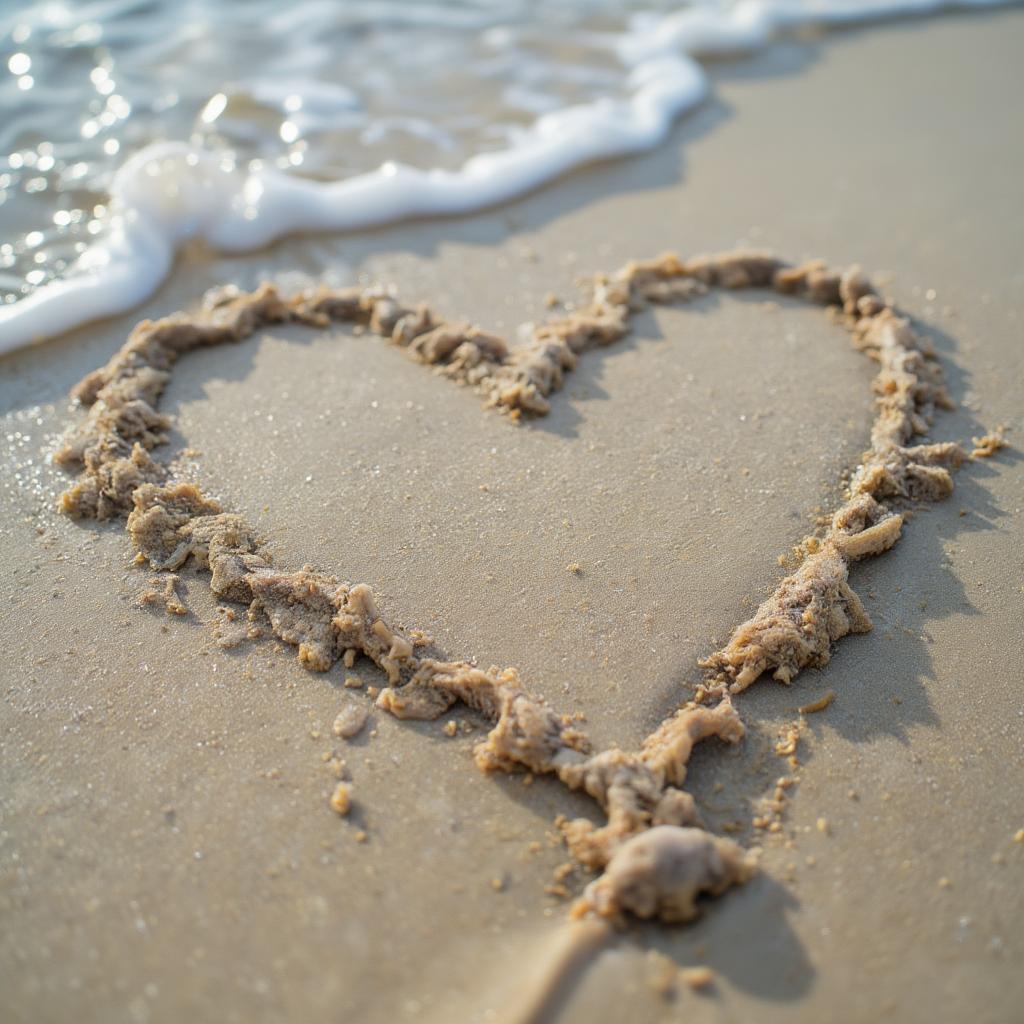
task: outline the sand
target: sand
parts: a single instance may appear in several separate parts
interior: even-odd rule
[[[11,1020],[344,1019],[489,1019],[530,982],[565,917],[564,901],[544,893],[564,859],[551,820],[590,809],[552,784],[483,779],[471,764],[482,723],[456,710],[456,730],[376,716],[356,738],[339,742],[330,726],[347,699],[344,667],[315,678],[268,645],[218,648],[203,580],[180,573],[186,617],[136,607],[148,580],[133,567],[121,527],[76,526],[52,511],[63,477],[41,459],[67,415],[67,389],[117,348],[136,317],[95,327],[1,364],[6,459],[2,473],[0,559],[4,572],[3,867],[0,987]],[[281,330],[182,362],[165,399],[192,476],[263,526],[286,564],[312,563],[373,585],[391,616],[432,630],[446,651],[517,666],[533,690],[584,712],[595,741],[633,746],[688,692],[681,684],[783,573],[775,560],[806,533],[810,514],[838,498],[830,484],[867,444],[869,367],[814,310],[736,295],[642,317],[635,338],[584,360],[546,419],[517,429],[384,346],[350,334]],[[745,694],[745,743],[697,751],[687,781],[710,825],[764,846],[761,874],[686,928],[640,927],[611,943],[555,1001],[560,1021],[784,1019],[1011,1019],[1022,997],[1021,822],[1019,511],[1024,500],[1018,457],[1011,448],[959,472],[954,497],[915,516],[893,553],[854,570],[876,630],[845,642],[825,670]],[[891,271],[892,295],[931,327],[961,410],[939,420],[936,438],[969,441],[1003,422],[1019,434],[1021,255],[1016,174],[1024,148],[1003,110],[1022,82],[1014,66],[1024,15],[1007,12],[859,31],[718,68],[716,102],[688,121],[658,155],[583,172],[518,204],[462,221],[404,226],[357,237],[297,239],[244,261],[195,252],[141,316],[170,312],[226,279],[248,287],[269,271],[360,272],[500,333],[544,313],[547,292],[573,297],[573,277],[673,246],[689,253],[747,244]],[[712,966],[715,983],[699,993],[652,984],[651,949],[683,967]],[[781,774],[797,774],[774,834],[746,827]],[[807,719],[793,768],[773,751],[781,730],[828,690],[835,702]],[[341,759],[353,803],[343,818],[329,808]],[[369,688],[385,678],[362,662],[354,669]],[[558,880],[575,894],[587,879],[574,872]],[[749,372],[725,388],[738,360]]]

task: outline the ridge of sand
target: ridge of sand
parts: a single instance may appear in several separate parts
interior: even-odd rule
[[[958,444],[908,444],[929,431],[936,408],[953,407],[934,351],[856,267],[836,273],[817,260],[794,267],[768,254],[739,251],[685,261],[671,253],[594,279],[592,301],[581,310],[535,327],[528,343],[518,349],[470,324],[446,324],[427,305],[408,310],[383,288],[311,289],[285,299],[268,283],[249,294],[233,289],[212,294],[198,313],[142,322],[107,366],[86,376],[73,393],[90,411],[55,457],[59,466],[79,470],[79,480],[61,496],[61,510],[75,519],[124,516],[139,562],[172,574],[191,559],[211,574],[210,586],[219,600],[248,605],[249,637],[271,635],[297,648],[301,664],[318,672],[362,654],[387,673],[389,686],[375,698],[378,707],[400,718],[435,719],[459,700],[495,723],[475,754],[480,769],[555,774],[567,787],[592,795],[609,817],[600,829],[584,818],[559,821],[569,852],[581,865],[606,873],[590,885],[575,911],[617,919],[625,912],[679,923],[698,916],[698,895],[720,893],[750,877],[755,863],[732,841],[705,833],[692,797],[681,788],[695,743],[713,736],[734,744],[745,732],[731,700],[767,671],[786,685],[805,667],[826,665],[836,640],[871,630],[871,619],[848,583],[849,563],[890,550],[905,522],[893,503],[941,500],[953,491],[951,472],[966,456]],[[487,404],[513,416],[547,414],[548,400],[585,350],[617,341],[627,332],[630,316],[648,304],[690,300],[712,288],[768,288],[822,305],[850,332],[855,346],[881,365],[873,384],[877,407],[870,445],[824,535],[804,539],[805,560],[721,649],[702,662],[708,677],[692,700],[664,720],[634,753],[613,748],[594,755],[571,715],[560,715],[524,689],[515,669],[481,671],[473,662],[453,662],[417,653],[430,643],[421,631],[400,629],[382,617],[372,590],[305,567],[293,573],[276,569],[254,527],[238,514],[226,512],[191,483],[171,481],[168,469],[147,453],[165,442],[171,421],[155,409],[179,356],[197,348],[243,340],[265,324],[293,322],[322,329],[332,321],[353,321],[485,396]],[[169,611],[180,611],[170,574],[161,593]],[[346,783],[343,802],[332,796],[332,808],[347,816],[352,802]]]

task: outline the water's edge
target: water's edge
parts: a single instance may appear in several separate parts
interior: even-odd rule
[[[199,237],[221,252],[242,252],[260,248],[289,233],[350,231],[421,216],[465,214],[515,198],[591,161],[650,151],[663,142],[676,118],[705,99],[709,83],[699,57],[755,53],[777,35],[806,27],[858,23],[898,16],[931,14],[940,10],[1004,6],[1015,0],[840,0],[812,3],[801,0],[745,0],[731,7],[690,7],[622,33],[615,48],[618,57],[630,70],[628,95],[622,99],[607,97],[544,114],[508,148],[472,157],[456,170],[422,170],[394,163],[354,177],[324,182],[267,169],[242,171],[222,154],[180,141],[147,145],[123,164],[112,181],[108,230],[75,262],[68,276],[44,285],[20,301],[0,308],[0,355],[65,332],[90,321],[129,311],[150,296],[169,273],[178,247]]]

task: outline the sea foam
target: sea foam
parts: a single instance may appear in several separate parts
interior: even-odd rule
[[[425,170],[389,161],[376,170],[333,181],[321,181],[263,166],[242,168],[229,155],[189,143],[163,142],[146,146],[123,163],[112,180],[105,231],[63,277],[46,284],[19,301],[0,308],[0,352],[8,352],[103,317],[125,312],[145,301],[169,273],[178,247],[196,238],[223,252],[242,252],[262,247],[291,232],[351,231],[417,216],[464,214],[512,199],[588,162],[651,150],[664,140],[676,118],[705,99],[709,82],[699,58],[755,52],[781,32],[948,9],[998,6],[1003,0],[742,0],[738,3],[701,3],[664,16],[635,16],[627,30],[606,40],[610,58],[628,67],[627,92],[546,112],[504,148],[470,157],[458,168]]]

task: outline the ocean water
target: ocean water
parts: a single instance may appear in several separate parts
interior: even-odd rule
[[[514,197],[588,161],[647,150],[662,142],[675,119],[704,99],[708,87],[702,58],[755,51],[777,35],[807,27],[995,3],[999,0],[650,0],[297,0],[50,0],[0,5],[0,353],[143,302],[169,271],[177,246],[196,236],[225,251],[244,251],[296,230],[345,231],[407,217],[472,211]]]

